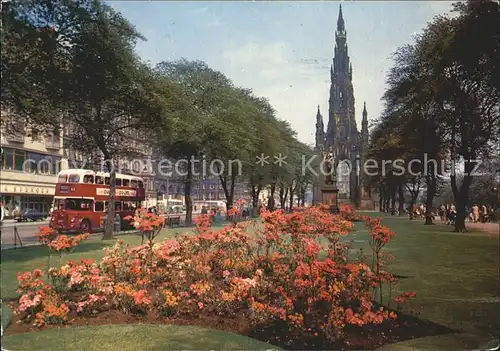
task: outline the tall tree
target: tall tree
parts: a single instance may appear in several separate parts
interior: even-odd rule
[[[253,121],[258,128],[259,126],[259,132],[253,140],[254,142],[250,156],[250,161],[245,166],[244,172],[248,179],[252,200],[253,216],[257,216],[259,208],[259,195],[266,185],[270,183],[272,156],[278,154],[280,147],[280,133],[278,127],[278,121],[275,116],[275,111],[267,99],[263,98],[253,97],[257,113]]]
[[[452,160],[463,159],[463,180],[460,184],[457,180],[457,172],[452,168],[451,185],[455,199],[457,214],[454,231],[465,231],[465,206],[468,200],[470,187],[474,178],[472,174],[476,164],[474,160],[480,157],[491,158],[492,146],[499,142],[500,132],[500,114],[499,109],[500,95],[498,79],[500,58],[498,45],[499,39],[498,29],[500,22],[498,2],[482,0],[455,4],[459,16],[452,18],[437,18],[426,28],[422,39],[425,43],[423,47],[423,64],[428,66],[428,81],[441,113],[440,123],[445,127],[447,132],[445,140]]]
[[[114,10],[97,0],[82,0],[78,1],[62,0],[51,0],[14,2],[10,8],[12,17],[22,22],[25,28],[35,28],[28,33],[41,32],[45,45],[41,51],[48,59],[34,61],[48,62],[46,74],[39,74],[41,69],[37,64],[20,69],[24,76],[30,76],[29,84],[39,87],[38,99],[44,98],[47,108],[38,109],[27,97],[10,105],[32,125],[48,125],[56,129],[63,125],[70,125],[72,133],[69,147],[85,150],[99,150],[110,173],[110,193],[107,218],[103,239],[112,238],[115,213],[114,202],[116,188],[115,179],[117,160],[121,154],[131,155],[128,146],[131,138],[140,138],[140,130],[145,133],[163,119],[169,105],[165,100],[165,94],[157,94],[156,76],[134,54],[134,45],[142,37],[127,20]],[[13,84],[6,91],[15,93],[19,87]],[[11,78],[8,82],[24,82],[24,78],[18,79]],[[41,55],[37,49],[33,54]],[[50,29],[49,40],[46,33]],[[8,66],[12,68],[12,59]]]
[[[198,163],[206,152],[207,138],[206,128],[210,123],[210,116],[223,96],[232,85],[229,79],[218,72],[211,69],[203,61],[190,61],[182,60],[170,62],[164,61],[158,64],[156,70],[160,75],[182,87],[184,98],[187,104],[184,113],[179,115],[172,121],[171,127],[175,132],[171,134],[170,138],[162,139],[162,149],[165,155],[173,158],[178,161],[185,160],[184,179],[184,190],[186,210],[186,224],[192,224],[193,203],[191,196],[192,185],[194,177],[200,170]]]

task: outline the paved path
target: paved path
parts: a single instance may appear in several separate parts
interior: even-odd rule
[[[13,223],[2,223],[1,232],[1,249],[9,248],[14,246],[16,240],[14,234],[15,228],[17,225],[17,230],[20,237],[24,246],[27,246],[37,244],[37,241],[35,235],[37,233],[40,226],[48,225],[48,222],[30,222],[26,223],[20,223],[16,225]],[[20,242],[17,242],[18,247]]]
[[[466,222],[466,228],[475,229],[486,232],[489,234],[494,235],[500,235],[500,224],[498,223],[478,223]]]

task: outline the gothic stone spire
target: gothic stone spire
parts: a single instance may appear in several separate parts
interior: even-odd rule
[[[342,7],[340,3],[339,8],[339,14],[337,24],[337,30],[338,32],[342,32],[345,31],[345,25],[342,12]]]

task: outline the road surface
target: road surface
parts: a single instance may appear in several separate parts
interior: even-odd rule
[[[1,232],[1,250],[11,248],[15,246],[15,227],[17,227],[18,234],[21,239],[24,246],[34,245],[38,244],[36,237],[36,232],[37,234],[39,226],[48,226],[49,221],[26,222],[18,223],[11,220],[7,220],[2,223]],[[185,214],[180,214],[181,218],[181,225],[185,219]],[[18,248],[20,245],[18,239],[17,244]],[[193,214],[194,219],[198,214]],[[100,233],[95,233],[96,235],[100,235]]]
[[[49,221],[39,221],[35,222],[27,222],[23,223],[9,222],[3,222],[1,229],[1,241],[2,239],[1,248],[3,249],[11,247],[14,247],[15,239],[15,228],[17,227],[18,234],[22,241],[23,245],[32,245],[37,243],[35,235],[37,233],[40,226],[47,226],[49,223]]]

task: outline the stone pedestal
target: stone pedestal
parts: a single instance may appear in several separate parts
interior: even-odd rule
[[[375,202],[371,197],[371,195],[369,191],[364,188],[362,188],[361,193],[360,210],[368,210],[372,211],[375,210]]]
[[[332,185],[324,185],[322,189],[321,188],[322,198],[322,203],[329,206],[332,213],[338,214],[339,212],[338,201],[338,191],[339,191],[335,184],[330,184]]]

